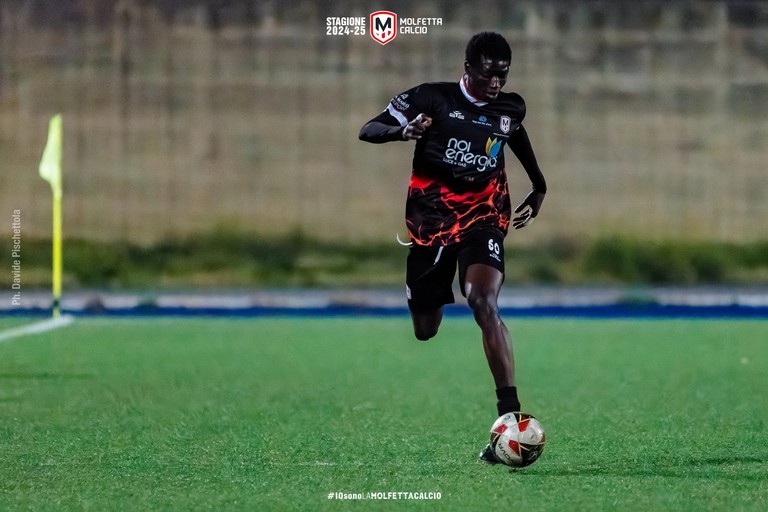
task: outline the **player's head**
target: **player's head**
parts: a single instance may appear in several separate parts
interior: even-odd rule
[[[486,101],[494,101],[506,82],[511,58],[511,50],[505,38],[496,32],[482,32],[473,36],[466,45],[464,66],[466,83],[470,91],[476,98]]]

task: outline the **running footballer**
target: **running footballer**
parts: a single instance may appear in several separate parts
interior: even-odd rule
[[[546,183],[523,125],[527,107],[520,95],[501,91],[507,81],[512,51],[502,35],[484,31],[472,37],[466,47],[464,73],[459,82],[424,83],[394,97],[383,112],[361,127],[359,139],[373,143],[416,140],[406,205],[406,221],[410,242],[406,273],[407,298],[416,338],[425,341],[436,335],[442,319],[444,305],[455,302],[452,287],[457,268],[461,293],[465,296],[481,331],[484,350],[495,383],[498,415],[520,411],[510,335],[499,314],[497,300],[504,278],[504,240],[510,225],[516,229],[527,226],[537,216],[546,192]],[[532,189],[512,214],[505,167],[504,146],[509,147],[520,162],[532,183]],[[480,459],[492,463],[497,461],[487,446],[480,454]]]

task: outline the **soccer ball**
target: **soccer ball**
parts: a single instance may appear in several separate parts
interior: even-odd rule
[[[540,422],[530,414],[518,412],[511,412],[500,417],[494,422],[490,432],[490,446],[497,459],[503,464],[514,467],[525,467],[535,462],[542,453],[545,443],[545,432]]]

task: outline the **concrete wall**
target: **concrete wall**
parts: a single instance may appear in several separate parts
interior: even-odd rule
[[[371,146],[356,140],[360,125],[383,109],[391,96],[422,81],[459,80],[465,43],[475,31],[490,29],[504,33],[513,48],[513,64],[507,89],[521,92],[528,104],[527,128],[551,189],[534,229],[514,233],[515,243],[525,244],[555,237],[584,237],[620,232],[654,239],[676,237],[740,241],[768,239],[768,2],[660,2],[409,1],[398,3],[399,17],[441,17],[442,24],[421,35],[401,34],[384,47],[367,36],[327,36],[327,16],[363,16],[386,4],[339,1],[284,3],[254,0],[248,2],[88,1],[34,2],[0,2],[0,233],[10,233],[12,210],[21,210],[24,236],[47,236],[50,231],[50,190],[36,173],[50,115],[64,112],[65,235],[144,242],[218,228],[265,234],[296,232],[343,241],[390,240],[400,230],[412,145]],[[522,199],[530,186],[511,153],[508,159],[514,200]]]

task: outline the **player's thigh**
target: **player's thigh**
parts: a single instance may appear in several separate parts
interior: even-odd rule
[[[436,315],[443,305],[455,302],[452,286],[456,271],[456,253],[449,248],[441,248],[425,247],[414,245],[409,250],[406,274],[406,288],[409,310],[420,315]]]
[[[462,294],[466,297],[471,292],[479,293],[483,295],[497,295],[504,280],[505,271],[504,256],[504,235],[496,229],[485,229],[476,231],[468,239],[463,242],[463,246],[458,255],[459,280]]]

